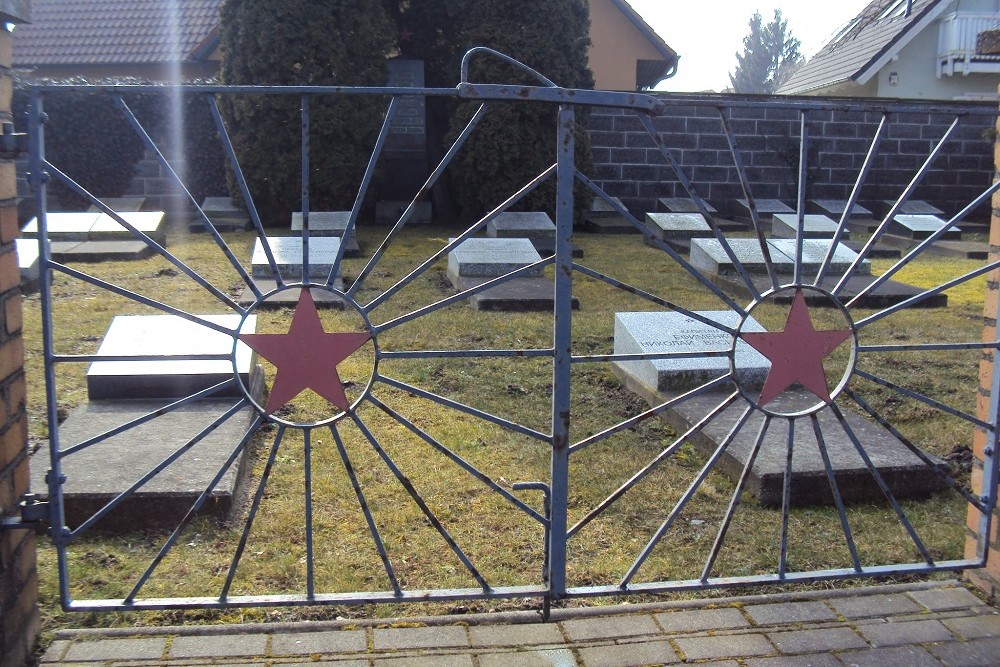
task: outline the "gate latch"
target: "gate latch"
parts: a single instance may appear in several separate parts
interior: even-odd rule
[[[0,530],[33,529],[47,521],[48,515],[48,503],[37,499],[36,494],[28,493],[19,504],[20,516],[3,517],[0,521]]]

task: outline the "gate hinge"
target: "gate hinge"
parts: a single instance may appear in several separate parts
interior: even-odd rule
[[[25,133],[19,133],[15,132],[13,123],[5,122],[2,125],[2,134],[0,134],[0,159],[15,159],[26,153],[28,149],[28,135]]]
[[[29,529],[35,529],[48,520],[48,503],[37,499],[36,494],[25,494],[24,498],[19,504],[20,516],[3,517],[0,521],[0,530]]]

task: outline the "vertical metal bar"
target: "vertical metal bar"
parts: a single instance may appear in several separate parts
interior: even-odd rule
[[[800,153],[799,160],[796,209],[797,215],[797,224],[795,246],[794,269],[794,283],[801,285],[803,277],[803,242],[805,235],[804,225],[805,201],[807,183],[808,139],[807,111],[803,109],[800,113]]]
[[[309,138],[310,126],[310,97],[304,93],[301,97],[301,196],[302,218],[302,283],[310,284],[309,230],[310,184],[310,162],[309,158],[310,148]]]
[[[790,501],[793,466],[794,432],[795,422],[791,419],[787,419],[786,462],[783,482],[782,505],[782,519],[779,549],[779,579],[783,580],[787,572],[787,558],[788,532],[791,502]]]
[[[998,451],[1000,431],[1000,340],[992,352],[992,374],[989,401],[989,410],[988,421],[993,428],[986,433],[986,441],[984,451],[982,489],[980,493],[985,510],[980,514],[977,538],[977,557],[985,564],[988,551],[994,510],[997,504],[998,478],[998,462],[1000,458]],[[1000,314],[992,320],[993,327],[1000,327]],[[998,336],[994,334],[995,341]],[[997,224],[995,219],[993,225]]]
[[[313,531],[313,505],[311,455],[311,428],[304,428],[303,432],[304,442],[304,495],[305,531],[306,543],[307,597],[311,600],[315,599]]]
[[[566,558],[569,463],[569,438],[572,325],[572,229],[574,209],[573,190],[575,179],[575,110],[570,105],[560,105],[558,117],[557,146],[557,198],[556,215],[557,221],[554,321],[554,349],[552,407],[552,458],[551,469],[552,509],[550,539],[550,596],[555,599],[563,598],[566,588]]]

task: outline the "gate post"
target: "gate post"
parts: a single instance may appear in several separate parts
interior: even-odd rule
[[[24,369],[24,349],[21,331],[23,318],[19,267],[14,241],[19,231],[14,157],[17,153],[18,142],[7,124],[0,139],[0,519],[18,518],[20,498],[29,490],[27,447],[26,387]],[[39,612],[37,607],[38,587],[34,531],[24,529],[0,530],[0,667],[20,667],[28,661],[40,628]],[[10,68],[12,64],[12,38],[9,23],[26,21],[30,12],[30,0],[0,0],[0,121],[10,124],[12,87]]]
[[[997,599],[1000,592],[1000,541],[998,537],[998,520],[1000,513],[995,507],[990,517],[983,517],[975,507],[970,506],[968,512],[965,557],[985,559],[985,568],[976,570],[967,570],[965,575],[968,580],[987,594],[991,600]],[[972,492],[982,498],[990,496],[995,498],[997,491],[997,436],[977,427],[974,434],[973,447]],[[1000,403],[1000,349],[986,349],[980,363],[977,405],[977,417],[995,424]],[[998,307],[1000,303],[1000,269],[988,273],[985,298],[983,342],[997,341]],[[1000,261],[1000,192],[993,194],[990,233],[989,262]],[[1000,177],[1000,138],[994,138],[994,181]],[[995,127],[1000,133],[1000,117]]]

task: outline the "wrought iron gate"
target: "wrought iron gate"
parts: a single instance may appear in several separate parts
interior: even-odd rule
[[[925,372],[902,373],[912,357],[943,374],[975,368],[982,354],[998,357],[998,340],[980,341],[981,301],[909,336],[914,307],[980,280],[1000,262],[955,260],[908,298],[888,306],[865,306],[864,296],[925,260],[938,239],[991,198],[995,184],[861,289],[847,289],[951,139],[948,130],[851,262],[840,261],[832,244],[813,274],[804,260],[810,115],[841,109],[875,116],[869,151],[835,231],[840,242],[892,120],[916,109],[905,104],[680,97],[565,89],[511,60],[539,82],[531,87],[469,82],[469,57],[505,57],[481,49],[467,55],[457,89],[182,86],[177,92],[207,98],[254,230],[246,236],[222,234],[188,194],[215,253],[211,258],[153,239],[46,159],[43,101],[70,89],[110,95],[161,166],[187,188],[123,99],[126,94],[164,89],[38,86],[31,111],[31,179],[38,210],[41,312],[46,384],[51,538],[58,555],[62,602],[68,609],[99,610],[334,604],[505,598],[560,599],[958,570],[982,565],[996,499],[997,363],[986,421],[975,416],[975,381],[959,396]],[[410,96],[445,96],[482,105],[371,255],[357,263],[346,287],[338,284],[347,244],[341,243],[326,280],[310,278],[309,151],[310,99],[339,95],[373,95],[392,99],[347,225],[353,233],[400,100]],[[88,363],[118,361],[60,333],[93,311],[104,328],[118,312],[168,314],[233,339],[231,354],[172,356],[194,362],[232,362],[230,377],[81,440],[62,441],[60,405],[82,402],[82,371]],[[491,202],[474,223],[416,259],[399,251],[418,209],[493,103],[545,104],[558,116],[554,163],[503,202]],[[721,261],[732,264],[734,280],[722,287],[578,168],[573,153],[578,108],[614,108],[643,124],[666,178],[676,180],[710,223]],[[283,279],[215,101],[224,95],[296,95],[303,101],[302,280]],[[765,235],[752,177],[729,121],[733,108],[796,109],[801,119],[796,232],[786,275]],[[546,181],[555,181],[556,242],[551,255],[456,293],[433,294],[450,253]],[[126,488],[76,525],[66,525],[64,485],[79,473],[74,462],[100,444],[124,434],[138,451],[146,445],[138,430],[235,388],[213,419],[159,460],[149,459]],[[698,193],[697,168],[681,163],[656,126],[656,117],[677,104],[714,110],[749,208],[748,240],[763,259],[759,276]],[[53,261],[46,183],[52,178],[79,194],[153,250],[156,273],[138,276],[100,264],[81,267]],[[241,411],[249,416],[204,488],[171,528],[111,538],[94,532]],[[670,311],[724,336],[718,348],[693,351],[613,351],[610,335],[617,310]],[[326,413],[283,413],[281,401],[269,404],[235,366],[241,339],[281,369],[289,345],[316,366],[333,363],[313,381],[289,371],[279,391],[273,368],[266,377],[271,397],[309,387],[324,397]],[[635,363],[724,359],[728,368],[688,390],[641,405],[609,371]],[[870,457],[857,420],[915,455],[943,490],[928,500],[899,501]],[[467,299],[539,270],[551,280],[552,311],[547,313],[499,315],[468,309]],[[584,188],[641,233],[590,246],[584,258],[574,259],[574,188]],[[941,437],[988,433],[980,496],[975,495],[925,451],[943,455]],[[847,440],[883,497],[847,503],[827,449],[833,437]],[[795,453],[808,448],[819,455],[830,506],[795,507],[791,474]],[[779,432],[783,478],[774,508],[747,497],[755,458]],[[243,464],[248,504],[226,524],[201,519],[221,479]],[[304,287],[293,321],[280,323],[278,354],[246,326],[251,314],[263,321],[269,300]],[[259,238],[275,288],[258,288],[236,243]],[[764,394],[743,379],[741,354],[749,343],[772,361]],[[247,306],[207,276],[213,264],[254,295]],[[750,444],[742,467],[723,477],[720,461],[741,437]],[[312,304],[323,296],[346,303],[343,314],[319,323]],[[977,526],[980,548],[967,556],[960,552],[969,507]],[[706,406],[684,426],[653,419],[699,403]],[[791,408],[776,400],[797,382],[813,397]],[[996,114],[980,107],[940,109],[960,122]],[[626,275],[617,263],[653,250],[641,275]],[[839,347],[821,382],[798,373],[801,364],[821,364]],[[702,454],[692,446],[726,415],[730,422]],[[178,286],[168,297],[148,295],[154,278]],[[237,315],[235,327],[205,318],[212,308]],[[599,303],[615,303],[602,322],[586,320]],[[345,396],[335,396],[341,377],[359,369]],[[277,502],[292,489],[298,497],[293,513]],[[98,562],[107,575],[73,578]],[[164,356],[149,353],[127,359],[158,363]],[[789,358],[774,351],[806,340]],[[764,335],[748,325],[752,318],[766,324]]]

